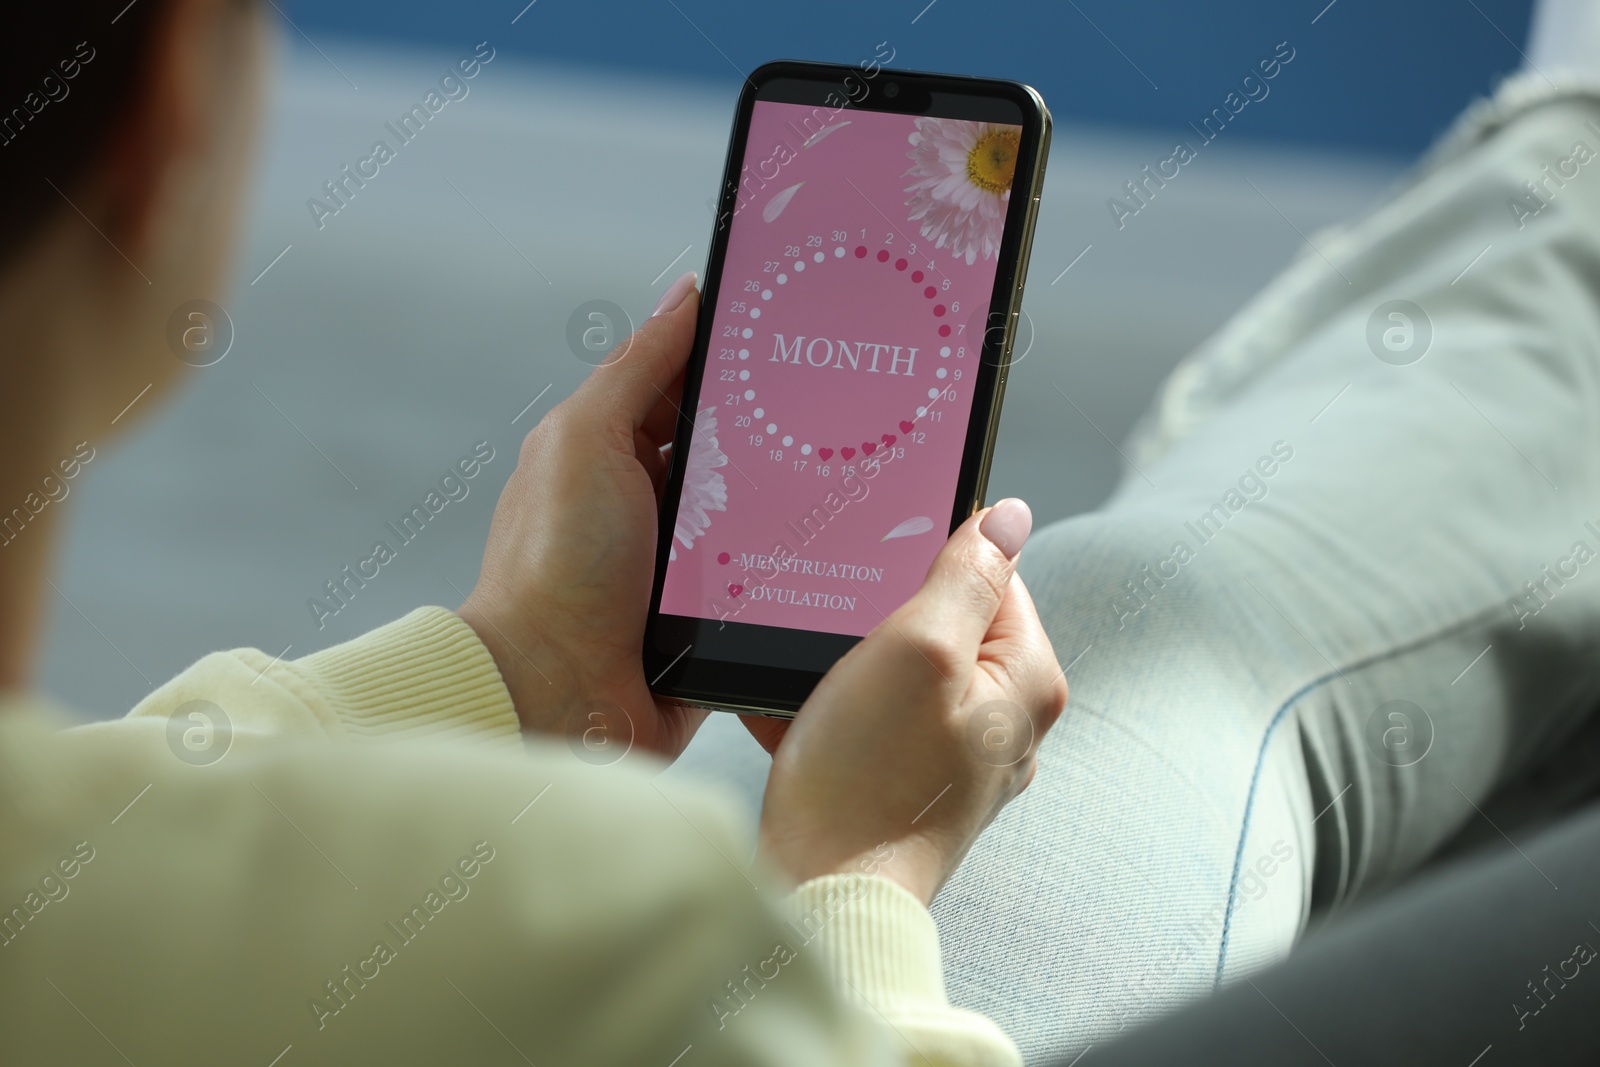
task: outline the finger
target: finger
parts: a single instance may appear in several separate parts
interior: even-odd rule
[[[658,458],[657,472],[652,475],[653,486],[658,510],[663,506],[666,477],[669,470],[673,453],[673,446],[669,444],[658,450],[656,454]]]
[[[905,632],[938,635],[975,654],[994,621],[1015,570],[1015,558],[1031,528],[1031,512],[1021,500],[1009,498],[972,516],[954,532],[933,562],[920,590],[896,612],[897,627]]]
[[[693,342],[699,301],[694,290],[696,275],[692,271],[678,278],[665,294],[657,312],[616,349],[611,357],[595,369],[573,395],[572,404],[593,414],[602,414],[623,419],[631,431],[641,429],[686,367]],[[676,414],[675,400],[667,400],[671,410]]]
[[[1038,761],[1036,753],[1030,760],[1027,768],[1018,785],[1012,795],[1011,799],[1018,797],[1027,789],[1036,776],[1038,769]]]
[[[1059,718],[1068,698],[1068,686],[1059,660],[1038,616],[1036,607],[1021,578],[1014,574],[980,652],[980,661],[997,681],[1029,714],[1041,738]]]
[[[792,720],[756,715],[741,715],[740,719],[757,743],[770,755],[774,754],[791,726]]]
[[[688,706],[674,702],[656,701],[655,705],[659,716],[660,729],[651,750],[670,759],[676,759],[686,748],[710,713],[707,709]]]
[[[664,486],[667,469],[667,458],[665,453],[644,435],[642,430],[635,433],[635,459],[650,479],[659,506]]]
[[[640,427],[641,431],[658,447],[670,444],[675,436],[685,374],[681,372],[657,399],[656,405],[650,409]]]

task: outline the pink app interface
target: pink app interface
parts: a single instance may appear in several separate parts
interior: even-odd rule
[[[863,636],[918,589],[947,535],[1022,127],[759,101],[754,105],[741,189],[712,320],[713,326],[660,608],[665,614]]]

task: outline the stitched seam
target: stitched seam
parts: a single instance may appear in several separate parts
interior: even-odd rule
[[[1213,986],[1213,990],[1220,988],[1224,971],[1243,855],[1258,784],[1268,746],[1277,727],[1287,712],[1301,699],[1315,689],[1338,675],[1333,673],[1315,679],[1294,693],[1275,713],[1265,730],[1255,763],[1247,793],[1240,834],[1232,869]]]
[[[1288,711],[1312,692],[1335,678],[1391,660],[1468,628],[1502,610],[1502,603],[1485,608],[1417,639],[1353,662],[1347,667],[1317,677],[1291,694],[1274,714],[1265,729],[1252,772],[1241,822],[1241,828],[1231,875],[1214,979],[1213,990],[1219,989],[1222,983],[1231,931],[1231,921],[1236,908],[1238,884],[1257,789],[1267,750],[1277,727]]]

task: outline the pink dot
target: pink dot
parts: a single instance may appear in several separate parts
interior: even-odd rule
[[[877,254],[877,258],[879,262],[887,262],[889,258],[889,252],[886,250],[880,250]]]
[[[929,286],[924,289],[924,297],[932,299],[936,294],[937,290],[933,286]]]
[[[718,563],[722,565],[727,565],[730,561],[731,557],[728,552],[720,552],[716,558]]]
[[[895,267],[896,271],[903,271],[907,269],[909,263],[903,258],[896,260]]]
[[[941,317],[945,315],[946,311],[946,306],[942,305],[936,305],[934,309],[934,313],[936,317]]]
[[[938,332],[941,337],[946,337],[950,336],[951,332],[950,326],[947,323],[938,327]]]
[[[920,270],[912,271],[911,280],[915,283],[921,283],[926,275]]]
[[[857,246],[854,253],[857,258],[864,258],[867,254],[867,250],[865,246]]]

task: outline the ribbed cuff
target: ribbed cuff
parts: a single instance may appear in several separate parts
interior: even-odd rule
[[[454,613],[441,607],[425,607],[352,640],[285,665],[306,682],[323,709],[352,733],[368,735],[445,735],[512,742],[519,738],[519,720],[494,660],[473,630]]]
[[[822,876],[801,884],[786,901],[786,910],[800,937],[810,938],[823,933],[836,975],[882,1011],[947,1004],[936,927],[927,909],[913,895],[889,878],[863,874]]]
[[[923,1059],[942,1065],[1021,1065],[1020,1052],[1007,1035],[988,1017],[952,1007],[947,999],[936,925],[925,906],[904,888],[886,877],[856,874],[824,876],[804,882],[782,905],[793,935],[803,945],[817,939],[837,989],[889,1022]]]

